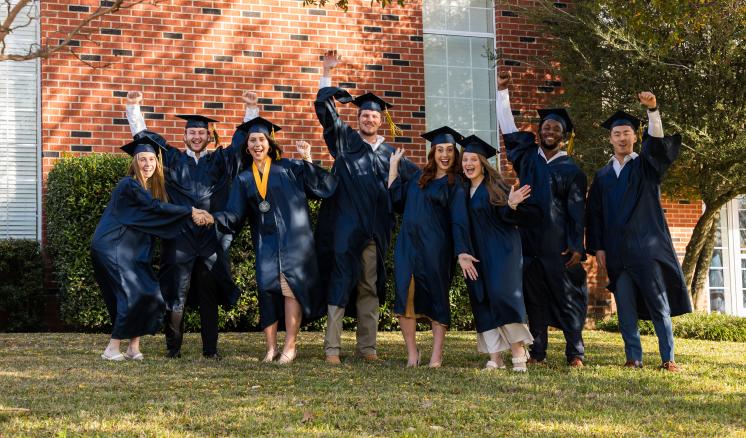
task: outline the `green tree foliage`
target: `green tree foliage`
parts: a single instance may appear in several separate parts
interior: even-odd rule
[[[705,1],[628,0],[576,1],[570,9],[557,9],[553,1],[543,1],[529,11],[550,37],[552,66],[557,68],[566,91],[558,100],[569,107],[577,127],[576,155],[590,175],[607,161],[611,153],[607,132],[599,128],[599,123],[617,108],[623,108],[644,118],[644,112],[636,100],[636,92],[648,90],[656,94],[667,133],[681,132],[684,144],[682,154],[665,181],[664,192],[671,197],[699,197],[707,206],[694,230],[683,265],[686,278],[698,309],[706,305],[706,298],[702,292],[712,253],[713,240],[720,208],[737,195],[746,193],[746,98],[746,3],[742,0]]]

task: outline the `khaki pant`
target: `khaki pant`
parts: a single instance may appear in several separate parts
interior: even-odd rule
[[[375,242],[370,240],[361,254],[362,274],[357,286],[357,298],[356,302],[357,316],[357,330],[356,335],[357,341],[356,354],[365,356],[366,355],[376,354],[376,339],[379,316],[379,301],[376,284],[377,280],[377,251]],[[327,328],[324,342],[325,354],[339,356],[341,349],[341,343],[342,325],[345,308],[329,305]]]

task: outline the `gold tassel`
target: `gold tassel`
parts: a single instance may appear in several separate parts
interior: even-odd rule
[[[389,112],[388,113],[388,109],[384,109],[384,114],[391,133],[392,137],[395,137],[403,135],[403,133],[402,129],[397,126],[394,122]]]
[[[275,139],[275,131],[273,125],[271,128],[270,136],[273,141],[277,141]]]
[[[215,125],[211,125],[211,133],[215,142],[216,146],[217,147],[215,148],[220,147],[220,139],[218,134],[214,126]]]
[[[571,131],[570,137],[567,143],[567,151],[568,155],[572,155],[573,154],[574,146],[575,134],[575,130]]]

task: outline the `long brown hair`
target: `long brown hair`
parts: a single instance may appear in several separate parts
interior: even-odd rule
[[[436,145],[432,145],[427,157],[428,161],[424,168],[421,176],[418,182],[418,186],[423,190],[435,177],[438,169],[435,157]],[[456,177],[462,175],[462,166],[461,166],[459,150],[454,146],[454,158],[449,168],[447,169],[446,174],[448,178],[448,185],[452,185],[456,182]]]
[[[156,168],[152,176],[146,181],[141,172],[137,162],[137,155],[134,156],[129,169],[127,175],[132,177],[140,183],[145,189],[149,191],[152,197],[161,201],[162,202],[168,202],[168,198],[165,186],[165,182],[162,159],[159,153],[156,160]]]
[[[507,204],[510,187],[506,184],[499,171],[493,167],[483,155],[479,154],[478,155],[484,177],[484,183],[489,195],[490,204],[497,206],[503,206]]]

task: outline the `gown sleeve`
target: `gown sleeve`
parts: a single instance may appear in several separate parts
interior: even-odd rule
[[[668,169],[678,157],[680,153],[681,143],[681,135],[666,136],[661,138],[652,136],[646,133],[644,137],[640,155],[644,160],[643,169],[645,169],[645,174],[649,176],[658,183],[660,183]]]
[[[571,183],[568,191],[567,204],[568,217],[566,234],[567,240],[567,246],[571,251],[585,254],[583,239],[584,241],[585,217],[585,202],[587,190],[587,178],[582,171],[578,171]]]
[[[181,233],[184,219],[191,214],[191,207],[166,203],[152,197],[148,191],[132,178],[128,178],[123,183],[122,194],[125,201],[116,218],[124,225],[132,227],[146,233],[165,239],[174,239]]]
[[[589,254],[595,255],[597,250],[604,250],[605,246],[603,240],[604,233],[603,216],[603,199],[600,186],[598,182],[594,180],[591,187],[587,202],[586,213],[586,249]]]
[[[529,159],[538,153],[535,135],[531,132],[518,131],[513,133],[503,135],[504,143],[506,148],[508,160],[511,162],[519,178],[525,177],[527,163]]]
[[[322,199],[331,197],[334,193],[337,186],[337,178],[333,174],[322,167],[310,162],[303,160],[290,160],[293,172],[297,179],[301,180],[307,197],[313,199]]]
[[[345,152],[348,146],[348,138],[350,134],[355,132],[347,124],[342,121],[337,112],[334,102],[334,98],[343,104],[352,101],[352,97],[346,90],[335,87],[325,87],[318,91],[314,105],[317,117],[323,128],[323,136],[327,146],[330,155],[336,159],[338,155]]]
[[[495,206],[498,216],[506,223],[523,227],[531,227],[540,225],[543,219],[543,211],[539,206],[527,201],[519,204],[515,210],[511,209],[508,205],[500,206]]]
[[[469,230],[469,226],[466,194],[463,185],[456,182],[451,189],[448,208],[449,208],[451,230],[453,241],[454,256],[464,253],[472,254],[471,244]]]
[[[250,204],[248,201],[248,195],[246,185],[242,180],[240,176],[237,176],[232,184],[227,205],[224,211],[213,213],[215,224],[219,231],[228,234],[238,234],[243,227],[248,216],[252,213]]]

